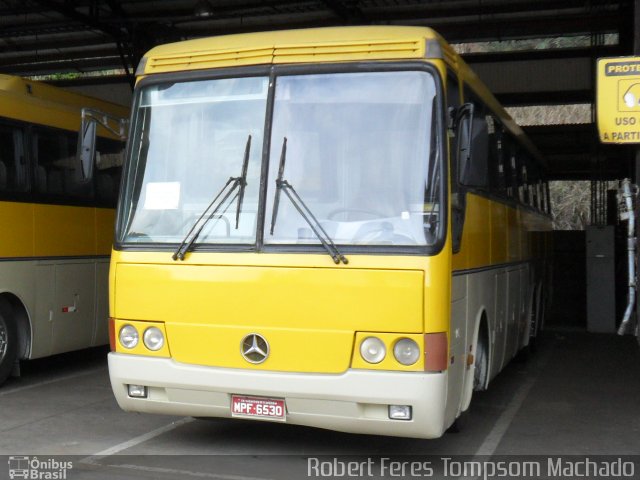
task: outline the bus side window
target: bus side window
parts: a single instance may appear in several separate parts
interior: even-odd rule
[[[506,196],[506,163],[505,140],[505,133],[502,126],[497,126],[496,130],[494,146],[495,150],[495,160],[492,173],[492,189],[493,193],[501,197]]]
[[[96,155],[94,173],[94,177],[96,193],[96,198],[99,204],[111,207],[115,206],[117,198],[121,175],[124,153],[124,142],[112,140],[101,137],[97,137],[96,142]]]
[[[507,198],[513,200],[517,200],[518,196],[518,184],[517,179],[518,175],[517,166],[517,148],[514,140],[509,134],[505,138],[506,141],[504,150],[505,152],[504,160],[505,158],[505,189]]]
[[[489,135],[489,165],[490,173],[489,186],[490,190],[493,195],[501,195],[504,189],[504,166],[502,140],[504,134],[502,126],[497,119],[491,116],[492,129]]]
[[[24,192],[28,188],[24,150],[24,137],[23,130],[17,127],[6,125],[0,125],[0,192]]]
[[[529,203],[528,174],[526,157],[521,155],[519,158],[519,174],[517,180],[518,181],[519,197],[520,202],[524,205],[529,205]]]
[[[535,163],[532,159],[529,159],[529,178],[530,206],[536,210],[540,209],[539,183],[540,185],[539,171]]]
[[[35,179],[37,191],[49,195],[53,195],[65,200],[79,199],[88,200],[93,196],[92,185],[82,182],[77,169],[76,155],[77,141],[77,134],[63,130],[43,127],[34,127],[32,135],[32,150],[35,161]]]

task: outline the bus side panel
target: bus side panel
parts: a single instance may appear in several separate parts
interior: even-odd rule
[[[97,208],[96,207],[95,212],[96,248],[96,253],[99,255],[109,255],[112,247],[113,241],[115,218],[115,212],[113,209]]]
[[[531,306],[531,299],[533,292],[532,283],[533,273],[536,269],[536,263],[535,259],[531,259],[521,271],[520,280],[520,311],[518,320],[517,331],[514,335],[515,350],[512,353],[512,357],[515,357],[522,347],[527,343],[525,340],[525,332],[527,332]]]
[[[451,312],[450,347],[449,355],[450,361],[447,374],[448,383],[447,388],[447,397],[445,417],[446,426],[454,421],[459,411],[464,389],[466,365],[466,339],[468,310],[467,303],[467,279],[468,275],[457,275],[452,278],[451,298],[452,296]]]
[[[55,265],[38,262],[35,268],[35,293],[36,297],[34,309],[28,307],[31,319],[32,333],[30,359],[51,355],[51,348],[53,332],[53,325],[52,321],[55,297]]]
[[[507,242],[508,262],[518,262],[522,260],[521,253],[522,249],[521,240],[521,230],[519,222],[520,218],[520,213],[517,208],[510,207],[506,207],[507,223]]]
[[[61,262],[55,265],[55,306],[53,316],[52,354],[83,348],[90,346],[94,337],[95,319],[95,264],[93,260],[85,261]]]
[[[508,306],[508,272],[501,270],[494,274],[495,296],[495,317],[489,319],[489,325],[490,349],[491,353],[490,358],[489,378],[493,379],[501,370],[504,351]]]
[[[109,342],[108,333],[108,291],[109,261],[105,259],[97,261],[95,272],[95,289],[96,293],[95,324],[93,340],[91,345],[103,345]]]
[[[507,247],[507,206],[498,202],[491,202],[491,264],[497,265],[507,263],[509,258]]]
[[[26,203],[6,202],[0,202],[0,225],[2,225],[2,235],[0,235],[0,258],[21,257],[32,257],[34,249],[34,205]]]
[[[95,219],[93,208],[35,204],[34,209],[34,229],[35,255],[39,257],[58,256],[87,256],[96,255],[96,242]]]
[[[499,370],[501,370],[511,359],[518,347],[517,342],[518,326],[520,321],[521,299],[521,278],[522,266],[508,269],[507,276],[507,312],[505,322],[504,339],[504,343],[502,347],[502,361]]]
[[[480,330],[481,319],[486,318],[489,333],[495,328],[496,310],[496,283],[495,279],[498,274],[496,268],[491,268],[466,274],[468,287],[467,338],[467,349],[466,354],[472,354],[475,360],[477,354],[477,346]],[[463,412],[469,407],[473,391],[475,366],[470,364],[466,369],[465,384],[460,408]],[[492,359],[492,346],[488,344],[488,359]]]
[[[95,332],[92,345],[102,345],[108,343],[109,289],[109,259],[99,259],[96,265],[96,270],[95,287],[96,291]],[[110,255],[113,242],[113,237],[115,218],[115,213],[114,209],[99,208],[95,209],[96,250],[97,256]]]
[[[487,305],[493,306],[495,292],[491,286],[491,226],[492,200],[469,192],[466,196],[466,211],[460,252],[454,255],[454,272],[452,289],[451,348],[450,356],[452,362],[449,368],[449,385],[446,418],[451,422],[459,412],[468,408],[474,369],[467,365],[467,356],[473,351],[477,338],[478,323],[480,319],[479,312],[487,310]],[[464,291],[464,302],[457,292]],[[482,268],[481,272],[468,272]]]

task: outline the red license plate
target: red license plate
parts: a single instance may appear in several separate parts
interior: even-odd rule
[[[282,399],[236,395],[232,395],[231,402],[231,410],[232,416],[236,416],[262,418],[285,421],[286,416],[285,401]]]

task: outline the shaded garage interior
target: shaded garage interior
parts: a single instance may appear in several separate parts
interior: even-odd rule
[[[539,420],[546,414],[577,443],[596,429],[607,430],[605,437],[612,440],[623,430],[638,433],[637,415],[630,426],[611,412],[611,406],[603,406],[609,396],[599,389],[627,398],[638,393],[637,367],[625,370],[626,361],[638,361],[636,344],[613,336],[614,323],[619,321],[626,302],[624,227],[615,213],[616,198],[607,192],[615,181],[640,178],[636,146],[601,145],[595,125],[595,67],[597,58],[640,54],[640,0],[553,1],[497,0],[416,1],[412,0],[183,0],[0,0],[0,73],[39,78],[56,85],[125,104],[130,101],[135,68],[147,49],[162,43],[223,34],[293,28],[346,25],[419,25],[433,27],[457,48],[503,104],[510,109],[546,159],[550,181],[586,181],[591,195],[591,222],[597,226],[615,225],[617,242],[615,315],[610,336],[584,335],[587,325],[587,239],[584,231],[555,232],[554,295],[548,319],[547,346],[541,349],[544,355],[571,368],[554,377],[554,370],[541,360],[528,370],[548,375],[536,394],[525,402],[527,415],[520,417],[499,448],[484,453],[524,453],[508,442],[509,435],[531,436],[537,442],[534,453],[547,453]],[[518,392],[515,381],[524,367],[511,366],[505,378],[497,381],[496,393],[481,394],[479,411],[493,419],[492,401]],[[578,401],[578,407],[602,416],[592,425],[568,425],[569,420],[580,422],[570,405],[582,395],[591,396],[592,403]],[[548,403],[548,395],[567,386],[569,399]],[[597,351],[598,370],[586,372],[584,360]],[[208,436],[200,428],[180,424],[183,435]],[[104,443],[95,442],[95,452],[121,440],[104,433]],[[169,441],[158,435],[155,451],[166,452]],[[619,445],[624,453],[637,453],[623,435]],[[616,451],[595,444],[577,453]],[[154,419],[132,434],[141,434],[146,429],[162,428]],[[460,453],[468,454],[483,446],[467,442]],[[101,402],[101,388],[96,381],[88,386]],[[344,437],[321,434],[326,443],[339,442]],[[107,381],[98,360],[89,364]],[[580,382],[588,373],[593,384],[589,388]],[[625,400],[618,408],[631,410],[635,405]],[[40,361],[32,369],[47,369],[48,361]],[[66,376],[64,360],[55,375]],[[273,426],[262,426],[260,431],[268,437]],[[539,112],[555,112],[551,121]],[[317,448],[316,441],[307,438],[309,448]],[[228,433],[224,424],[214,427]],[[389,446],[382,440],[380,451]]]
[[[635,146],[605,145],[599,143],[595,123],[595,63],[597,58],[632,54],[637,47],[639,4],[634,0],[548,1],[465,0],[449,1],[378,0],[255,1],[187,0],[144,1],[100,0],[5,0],[0,3],[0,73],[42,78],[53,84],[127,105],[130,101],[135,69],[145,52],[154,45],[198,37],[255,31],[341,25],[422,25],[435,27],[460,53],[522,125],[546,159],[549,180],[579,180],[591,182],[591,224],[618,224],[614,197],[603,188],[604,182],[636,177]],[[548,323],[584,329],[586,314],[586,238],[583,231],[556,232],[555,295]],[[616,315],[619,319],[625,304],[624,227],[617,225],[617,275]]]
[[[427,0],[265,0],[166,0],[161,2],[142,0],[5,0],[0,3],[0,73],[42,78],[53,84],[128,105],[136,67],[145,52],[155,45],[194,38],[244,32],[337,25],[430,25],[452,43],[527,132],[546,159],[549,179],[591,181],[591,224],[619,224],[615,214],[604,217],[598,213],[616,206],[614,198],[603,189],[604,182],[636,177],[635,146],[606,145],[599,143],[595,123],[595,66],[597,58],[630,55],[638,48],[638,2],[633,0],[544,1],[470,0],[443,1]],[[556,283],[561,295],[556,296],[549,322],[584,327],[586,288],[585,275],[564,276],[566,272],[583,272],[586,252],[584,234],[557,232]],[[617,313],[624,309],[626,291],[624,274],[618,267]],[[617,264],[624,263],[624,232],[617,230]]]
[[[560,112],[552,125],[537,118],[535,111],[523,120],[518,113],[514,114],[547,159],[550,179],[594,180],[619,179],[633,174],[633,148],[603,145],[598,142],[593,117],[595,93],[595,62],[597,58],[632,54],[634,50],[634,19],[637,12],[634,0],[553,1],[459,0],[454,1],[414,0],[237,0],[166,0],[161,2],[144,0],[4,0],[0,5],[0,73],[45,78],[51,83],[127,103],[137,64],[147,50],[158,44],[202,37],[244,32],[340,25],[416,25],[433,27],[458,49],[466,60],[506,107],[547,107]],[[568,105],[583,107],[579,114],[564,115],[561,110]]]

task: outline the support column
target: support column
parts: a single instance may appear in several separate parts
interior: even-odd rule
[[[634,0],[633,7],[633,24],[632,28],[633,48],[633,56],[640,56],[640,0]],[[634,176],[633,180],[636,185],[640,185],[640,145],[638,145],[634,147],[635,149]],[[640,312],[640,295],[636,295],[636,321],[640,321],[638,318],[638,312]],[[637,237],[640,227],[640,214],[636,218],[635,232]]]
[[[634,0],[633,23],[633,29],[632,33],[633,39],[633,56],[640,56],[640,0]],[[635,146],[635,183],[640,185],[640,146]]]

